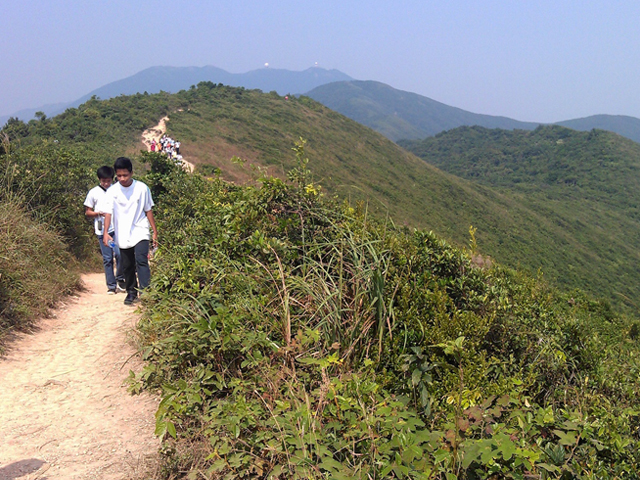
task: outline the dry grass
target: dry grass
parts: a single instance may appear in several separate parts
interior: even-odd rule
[[[19,205],[17,201],[9,199],[0,203],[0,344],[7,331],[28,329],[36,318],[46,315],[49,309],[63,296],[80,287],[79,265],[67,251],[61,237],[47,226],[34,221]]]

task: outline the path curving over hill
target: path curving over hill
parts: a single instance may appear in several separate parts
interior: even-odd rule
[[[152,140],[156,140],[158,144],[162,136],[166,131],[166,123],[169,119],[169,116],[164,116],[155,127],[145,130],[142,134],[142,142],[148,150],[146,151],[151,151],[151,146]],[[195,165],[187,161],[183,157],[182,162],[186,168],[190,173],[193,173],[195,169]]]
[[[158,399],[146,394],[131,397],[123,383],[130,369],[137,370],[141,365],[134,348],[128,341],[127,335],[137,321],[136,310],[123,305],[124,295],[107,295],[103,274],[84,275],[85,291],[65,301],[50,318],[41,320],[37,333],[20,335],[11,345],[9,353],[0,360],[0,479],[83,479],[119,480],[135,478],[155,457],[160,443],[154,435],[154,417]]]

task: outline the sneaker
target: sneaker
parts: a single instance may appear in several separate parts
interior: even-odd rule
[[[109,295],[115,295],[116,293],[116,289],[109,289],[107,293]]]
[[[124,304],[127,305],[131,305],[136,301],[137,297],[134,295],[128,294],[124,301]]]
[[[118,284],[115,291],[117,292],[115,293],[125,293],[126,291],[126,289],[122,286],[119,284]]]

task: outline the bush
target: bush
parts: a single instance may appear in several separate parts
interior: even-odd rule
[[[76,151],[47,142],[35,146],[19,149],[9,155],[0,156],[0,172],[4,173],[0,181],[0,201],[11,195],[20,199],[19,203],[24,205],[25,209],[37,222],[46,223],[63,238],[67,249],[78,259],[85,259],[95,254],[95,242],[93,232],[84,214],[83,202],[89,189],[96,183],[94,167]]]
[[[584,296],[568,298],[541,282],[496,265],[482,269],[475,266],[470,255],[425,232],[404,230],[371,219],[364,205],[354,207],[325,198],[308,173],[301,146],[297,147],[299,166],[289,174],[290,183],[264,176],[259,187],[243,187],[157,167],[153,178],[159,197],[157,211],[163,242],[157,255],[152,289],[145,294],[147,308],[140,326],[147,366],[139,377],[132,377],[132,387],[162,387],[164,393],[157,417],[157,431],[169,446],[172,439],[203,442],[197,450],[206,454],[196,468],[213,478],[522,478],[533,475],[543,478],[607,478],[634,477],[638,469],[636,416],[638,386],[636,346],[625,342],[629,324]],[[168,464],[175,464],[179,444],[168,450]]]

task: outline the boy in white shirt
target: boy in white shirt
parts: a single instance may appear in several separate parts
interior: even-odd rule
[[[114,167],[118,183],[108,190],[106,198],[105,223],[105,229],[109,229],[113,222],[115,234],[115,239],[120,249],[122,264],[122,272],[124,276],[127,295],[124,301],[125,305],[132,305],[137,298],[139,290],[143,290],[150,285],[150,271],[148,259],[150,239],[150,227],[153,231],[152,242],[156,248],[158,234],[152,210],[153,204],[151,193],[147,185],[132,178],[132,161],[125,157],[117,158]],[[112,239],[107,233],[103,238],[105,246]]]
[[[110,166],[104,166],[97,169],[97,174],[100,184],[89,191],[84,203],[86,217],[94,219],[94,228],[101,250],[107,286],[108,288],[108,294],[114,294],[119,291],[124,292],[124,277],[122,274],[120,252],[117,244],[113,247],[104,244],[103,240],[104,234],[104,219],[106,207],[105,202],[107,190],[112,186],[114,171]],[[108,233],[114,238],[113,226],[111,226]],[[117,267],[116,273],[114,276],[114,259]]]

